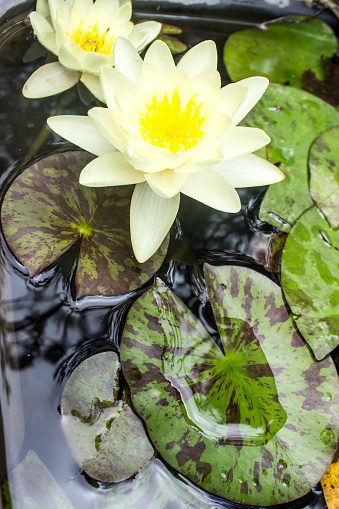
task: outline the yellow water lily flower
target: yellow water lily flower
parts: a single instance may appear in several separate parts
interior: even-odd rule
[[[205,41],[190,49],[176,66],[167,45],[157,40],[148,49],[143,62],[130,42],[118,38],[114,49],[115,69],[103,67],[100,74],[102,88],[108,108],[91,108],[87,117],[75,116],[61,116],[49,118],[48,124],[57,133],[81,147],[99,156],[85,167],[80,176],[80,184],[94,187],[136,184],[131,204],[131,235],[134,252],[140,263],[146,261],[157,249],[169,230],[177,214],[182,193],[218,210],[229,212],[239,212],[241,204],[236,188],[269,184],[282,180],[285,176],[277,167],[252,153],[270,142],[270,138],[261,129],[236,126],[261,97],[268,85],[268,79],[261,77],[254,77],[220,88],[220,76],[217,70],[217,51],[213,41]]]
[[[114,63],[113,52],[115,42],[118,36],[128,39],[138,52],[144,49],[160,33],[161,23],[149,21],[134,25],[130,20],[132,12],[131,0],[96,0],[93,4],[93,0],[38,0],[36,10],[31,13],[30,18],[33,29],[40,43],[58,57],[58,62],[49,63],[41,67],[28,79],[23,88],[23,96],[30,98],[44,97],[56,94],[68,89],[81,80],[99,100],[104,100],[100,87],[99,76],[100,69],[103,65],[112,67]]]

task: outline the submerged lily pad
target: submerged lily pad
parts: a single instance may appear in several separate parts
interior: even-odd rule
[[[290,232],[282,256],[281,277],[283,290],[292,311],[296,316],[296,324],[302,334],[311,347],[317,359],[321,359],[336,347],[339,343],[339,274],[338,270],[339,256],[339,231],[332,230],[317,208],[313,207],[302,215]]]
[[[6,507],[25,509],[35,509],[39,508],[58,509],[74,509],[70,501],[47,468],[33,450],[29,450],[24,459],[18,466],[8,473],[8,485],[6,489],[4,484],[2,488],[3,502],[7,502]]]
[[[83,362],[74,370],[65,387],[61,401],[62,427],[68,444],[75,459],[79,465],[90,477],[105,482],[114,483],[131,477],[153,457],[154,451],[148,439],[141,421],[133,412],[127,402],[117,401],[119,364],[118,356],[113,352],[105,352],[93,356]]]
[[[263,200],[260,211],[260,219],[278,227],[287,233],[300,215],[314,204],[309,193],[308,172],[308,155],[311,143],[321,133],[328,128],[339,125],[339,113],[331,106],[313,95],[298,89],[272,83],[260,101],[247,116],[245,120],[246,125],[259,127],[265,130],[272,140],[265,150],[260,151],[260,155],[267,156],[270,162],[277,164],[285,174],[285,180],[269,187]]]
[[[331,227],[335,229],[339,227],[339,146],[338,142],[339,138],[339,127],[335,127],[327,130],[316,139],[311,147],[309,159],[310,177],[310,188],[312,197],[327,219]]]
[[[302,74],[311,69],[318,80],[325,80],[325,74],[323,58],[331,57],[338,49],[338,44],[336,36],[330,26],[318,18],[309,18],[298,16],[290,16],[261,28],[252,28],[240,31],[230,36],[227,41],[224,48],[224,61],[231,79],[237,81],[252,76],[265,76],[271,81],[301,88],[303,83]]]
[[[243,267],[214,267],[205,264],[207,286],[219,331],[224,353],[218,348],[198,321],[183,304],[160,280],[132,305],[123,333],[121,348],[122,368],[131,390],[132,401],[138,413],[144,420],[155,447],[169,464],[206,490],[236,502],[259,505],[282,503],[303,496],[321,479],[334,454],[338,429],[337,406],[339,402],[339,392],[336,371],[331,359],[316,363],[294,326],[283,300],[281,289],[272,281],[259,273]]]
[[[17,177],[7,192],[2,205],[1,218],[3,231],[7,242],[13,253],[25,267],[31,277],[44,270],[64,253],[81,237],[82,241],[75,279],[76,298],[88,295],[109,295],[126,293],[143,285],[161,265],[165,257],[169,240],[167,237],[156,253],[146,262],[141,264],[136,261],[131,244],[129,226],[129,209],[133,186],[126,186],[103,188],[91,188],[79,185],[79,175],[82,168],[93,158],[87,153],[78,151],[58,154],[42,159],[28,168]]]
[[[184,481],[174,477],[159,459],[154,459],[140,471],[134,479],[115,485],[109,490],[97,490],[95,497],[95,509],[195,509],[222,509],[222,506],[208,498],[207,494]]]

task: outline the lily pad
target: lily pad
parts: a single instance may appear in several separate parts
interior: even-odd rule
[[[301,88],[303,84],[302,74],[307,71],[312,70],[318,80],[324,81],[325,77],[324,58],[331,57],[338,50],[338,44],[336,36],[330,26],[318,18],[310,18],[298,16],[291,16],[259,28],[252,28],[240,31],[230,36],[227,41],[224,48],[224,61],[231,79],[237,81],[252,76],[265,76],[271,81],[296,87]]]
[[[33,450],[29,450],[24,459],[18,466],[8,473],[8,485],[3,484],[2,489],[3,502],[7,502],[6,507],[10,507],[14,509],[35,509],[39,508],[58,509],[74,509],[70,501],[47,468]]]
[[[134,479],[114,485],[110,490],[101,491],[97,491],[95,495],[95,509],[167,509],[171,508],[180,509],[222,509],[223,506],[209,499],[205,493],[184,481],[174,477],[159,459],[155,458],[140,471]]]
[[[321,359],[336,347],[339,343],[339,274],[338,270],[339,256],[339,231],[332,230],[317,208],[313,208],[303,214],[292,229],[287,239],[282,257],[281,278],[284,293],[292,311],[296,316],[296,325],[312,349],[317,359]]]
[[[239,503],[263,505],[287,502],[305,494],[321,479],[331,461],[336,447],[338,430],[337,405],[339,401],[339,391],[335,367],[330,357],[316,364],[305,342],[295,329],[283,300],[281,289],[271,280],[260,274],[244,267],[214,267],[205,264],[205,277],[224,352],[219,349],[198,321],[175,295],[160,280],[131,306],[123,333],[121,348],[122,368],[131,390],[132,401],[139,415],[144,419],[150,436],[156,448],[167,462],[205,490]]]
[[[138,472],[154,455],[154,450],[148,439],[141,421],[133,412],[127,402],[117,401],[119,364],[118,356],[113,352],[105,352],[93,356],[80,364],[71,375],[65,387],[61,401],[62,428],[71,451],[78,464],[90,477],[104,482],[113,483],[129,478]]]
[[[309,159],[311,196],[326,217],[331,227],[335,229],[339,227],[339,147],[338,143],[339,137],[339,127],[335,127],[327,130],[316,139],[311,147]]]
[[[7,192],[2,205],[1,218],[3,231],[7,242],[14,255],[25,267],[31,278],[44,270],[64,253],[80,238],[82,239],[80,253],[75,278],[76,298],[88,295],[103,295],[122,294],[136,289],[149,280],[161,265],[166,255],[169,240],[168,236],[153,257],[143,264],[138,263],[134,256],[131,244],[129,226],[129,210],[133,186],[127,186],[103,188],[89,188],[79,184],[79,174],[82,169],[92,158],[88,153],[77,151],[53,155],[42,159],[28,168],[17,177]]]
[[[285,174],[285,180],[269,187],[261,206],[260,213],[260,219],[278,227],[288,233],[291,227],[302,213],[313,205],[309,191],[308,174],[308,155],[311,144],[316,137],[328,128],[339,125],[339,113],[331,106],[313,95],[298,89],[277,84],[271,83],[268,89],[261,100],[247,116],[245,121],[246,125],[259,127],[265,130],[272,140],[266,149],[260,151],[258,155],[267,156],[270,162],[277,164]]]

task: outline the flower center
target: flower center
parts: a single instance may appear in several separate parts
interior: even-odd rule
[[[201,139],[205,131],[202,126],[205,118],[202,114],[202,110],[204,102],[197,103],[197,94],[193,95],[186,104],[182,105],[182,99],[179,94],[179,87],[177,87],[170,98],[167,92],[159,99],[153,90],[151,102],[145,101],[146,109],[145,113],[139,112],[139,120],[141,133],[144,139],[152,144],[163,148],[167,148],[173,153],[187,150],[195,146]]]
[[[77,225],[76,224],[76,229],[77,233],[81,236],[89,239],[93,237],[95,231],[92,225],[84,220],[82,222]]]
[[[70,36],[84,51],[100,53],[104,55],[112,54],[115,40],[115,34],[111,35],[111,30],[107,25],[99,27],[99,20],[94,23],[86,22],[86,20],[82,20],[75,32]]]

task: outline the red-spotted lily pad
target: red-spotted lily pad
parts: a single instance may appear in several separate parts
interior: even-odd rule
[[[308,173],[308,157],[310,146],[317,136],[328,128],[339,125],[339,113],[331,106],[320,99],[302,90],[272,83],[260,101],[247,116],[245,120],[246,125],[259,127],[265,130],[272,140],[268,147],[259,153],[263,156],[267,155],[270,162],[278,164],[285,175],[285,180],[269,187],[261,206],[260,213],[260,219],[274,225],[287,233],[302,213],[314,204],[309,192]]]
[[[339,390],[335,368],[331,359],[315,362],[307,346],[295,328],[285,305],[280,287],[261,274],[244,267],[213,267],[205,264],[205,278],[224,353],[218,348],[198,321],[175,295],[159,280],[131,307],[123,333],[121,348],[122,368],[131,390],[132,401],[139,415],[143,418],[155,447],[169,464],[206,490],[239,503],[266,505],[288,502],[305,494],[321,479],[331,461],[336,447],[339,428],[338,416]]]
[[[312,349],[317,359],[321,359],[336,347],[339,343],[339,273],[338,269],[339,259],[339,231],[332,230],[317,208],[313,207],[302,215],[290,232],[283,251],[282,259],[281,276],[283,291],[294,315],[297,326]]]
[[[2,205],[1,218],[3,231],[7,242],[14,255],[25,267],[31,277],[44,270],[72,246],[81,237],[82,241],[75,279],[76,298],[88,295],[105,295],[122,294],[136,289],[149,280],[162,263],[166,254],[169,240],[167,237],[156,253],[146,263],[139,264],[134,257],[130,239],[129,212],[133,186],[127,186],[103,188],[91,188],[79,185],[79,173],[92,157],[87,153],[78,151],[52,155],[39,161],[28,168],[17,177],[7,192]]]
[[[174,476],[159,459],[155,458],[137,474],[135,478],[115,485],[109,490],[97,490],[94,496],[95,504],[95,509],[207,509],[222,509],[222,506],[216,502],[209,499],[208,495],[202,491],[197,489]]]
[[[70,501],[47,468],[33,450],[29,450],[26,455],[23,461],[8,473],[8,483],[6,480],[2,486],[2,501],[5,507],[11,508],[34,509],[42,508],[55,509],[75,509]]]
[[[324,132],[316,139],[311,147],[309,158],[310,178],[310,188],[312,197],[327,219],[331,227],[335,229],[339,227],[339,146],[338,142],[339,138],[339,127],[334,127]]]
[[[154,450],[147,437],[142,422],[133,412],[127,402],[117,401],[119,362],[117,354],[113,352],[105,352],[93,356],[81,363],[74,371],[70,377],[64,389],[61,401],[61,423],[67,442],[74,457],[79,465],[90,477],[104,482],[113,483],[129,478],[139,471],[154,455]]]

